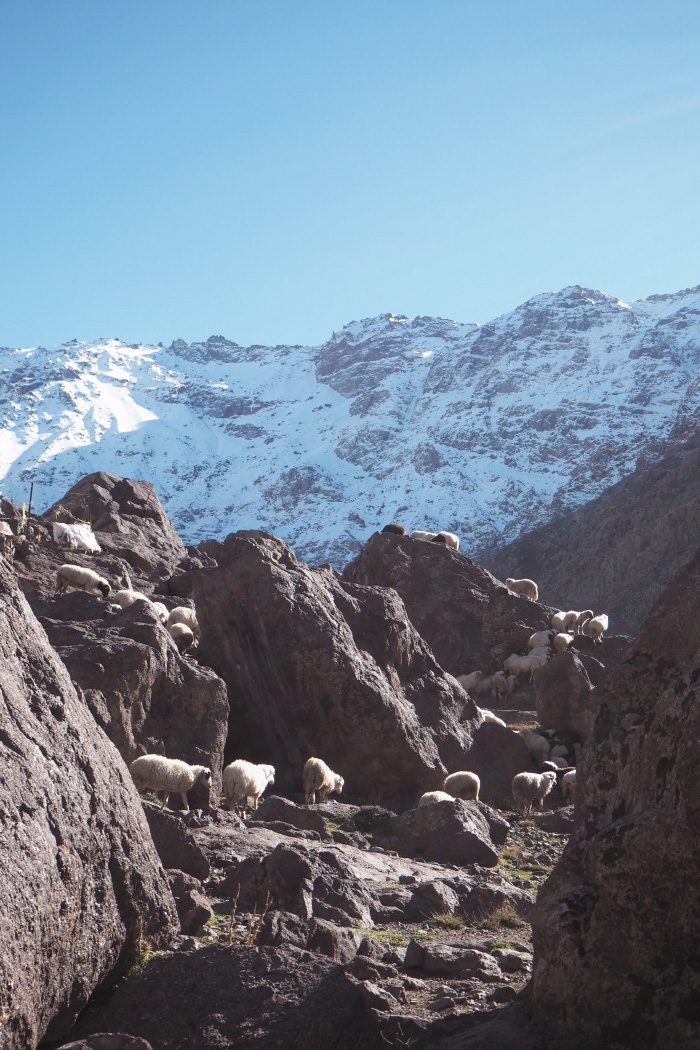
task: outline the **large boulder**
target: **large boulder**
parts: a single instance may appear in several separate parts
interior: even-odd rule
[[[480,725],[474,737],[474,741],[468,757],[467,770],[476,773],[480,779],[480,798],[492,803],[497,803],[510,807],[512,803],[512,780],[516,774],[526,771],[538,771],[521,736],[513,730],[488,720]]]
[[[455,799],[451,801],[441,801],[406,811],[394,820],[387,842],[403,855],[415,856],[441,863],[462,865],[475,863],[485,867],[492,867],[498,863],[499,853],[492,839],[488,821],[477,803]]]
[[[558,866],[540,891],[533,921],[533,1006],[535,1018],[576,1050],[599,1048],[657,1050],[700,1045],[700,972],[697,947],[700,924],[700,899],[694,889],[700,880],[700,772],[697,743],[700,738],[700,707],[696,690],[700,672],[700,553],[677,577],[655,607],[640,636],[609,681],[596,690],[598,705],[592,736],[582,753],[578,771],[574,832]]]
[[[3,1048],[21,1050],[34,1047],[43,1036],[54,1040],[64,1035],[99,983],[123,970],[135,958],[139,942],[165,947],[179,931],[174,902],[149,833],[140,802],[127,769],[113,745],[95,723],[16,584],[12,569],[0,558],[0,842],[0,1016],[3,1020]]]
[[[318,755],[345,778],[347,794],[373,801],[414,797],[417,791],[439,787],[448,769],[462,768],[475,728],[476,709],[462,689],[440,669],[430,650],[409,621],[403,603],[393,589],[361,586],[341,581],[332,570],[309,570],[282,541],[263,532],[244,531],[229,535],[223,543],[206,545],[218,564],[194,590],[202,634],[201,657],[220,674],[228,686],[232,715],[227,757],[269,762],[277,768],[276,785],[283,790],[299,790],[303,764],[310,755]]]
[[[596,706],[593,686],[581,658],[572,649],[556,654],[539,670],[534,679],[538,722],[543,729],[564,730],[574,733],[581,742],[585,742],[591,734]]]
[[[80,1033],[115,1028],[144,1037],[160,1050],[219,1050],[226,1047],[266,1050],[273,1046],[290,1050],[354,1050],[358,1047],[383,1046],[378,1019],[365,1007],[359,986],[345,975],[341,965],[324,956],[293,947],[247,947],[210,945],[192,954],[176,953],[153,958],[140,972],[121,984],[110,1002],[90,1012],[79,1024]]]
[[[83,478],[42,516],[48,521],[66,521],[83,520],[91,522],[97,539],[103,551],[122,559],[135,569],[147,573],[154,570],[171,571],[187,553],[183,544],[150,482],[134,480],[103,472],[97,472]]]
[[[533,631],[548,628],[551,609],[511,593],[497,579],[466,556],[443,545],[421,541],[388,533],[374,533],[355,559],[346,566],[342,579],[350,583],[394,588],[402,598],[411,622],[430,646],[439,664],[455,676],[481,670],[488,674],[500,669],[509,654],[523,650]]]

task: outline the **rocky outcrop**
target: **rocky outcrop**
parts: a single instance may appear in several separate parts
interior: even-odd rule
[[[55,595],[56,570],[65,561],[88,566],[101,574],[118,590],[122,573],[130,568],[112,554],[86,555],[60,549],[49,538],[33,546],[27,559],[17,566],[19,583],[51,643],[65,663],[75,685],[80,688],[95,719],[113,741],[127,764],[143,753],[158,753],[212,768],[212,789],[198,783],[189,796],[190,807],[199,808],[218,801],[229,707],[224,683],[212,670],[181,654],[149,604],[140,602],[113,614],[101,596],[75,591]],[[146,594],[153,586],[139,578],[138,587]],[[173,795],[172,805],[181,805]]]
[[[524,649],[530,634],[549,626],[550,611],[544,606],[508,592],[504,585],[464,555],[445,546],[388,533],[374,533],[355,559],[346,566],[342,578],[344,582],[394,588],[404,602],[410,621],[430,646],[439,664],[456,677],[479,669],[488,675],[502,668],[504,660],[512,653]]]
[[[103,472],[98,472],[84,477],[43,515],[46,521],[90,521],[102,550],[122,559],[135,569],[147,573],[159,570],[166,573],[172,570],[187,553],[184,546],[150,482],[134,480]]]
[[[543,729],[564,730],[573,732],[580,742],[584,742],[589,738],[592,728],[596,706],[593,686],[582,661],[574,651],[568,650],[554,655],[537,674],[534,679],[538,722]]]
[[[492,867],[497,863],[499,854],[492,840],[488,821],[476,803],[455,799],[451,801],[442,801],[404,812],[393,822],[388,843],[405,855],[421,857],[428,860],[461,865],[476,864],[486,867]]]
[[[700,1045],[700,980],[697,961],[697,932],[700,927],[700,904],[693,890],[700,878],[700,776],[697,758],[700,716],[696,687],[700,672],[700,554],[696,556],[678,575],[655,607],[640,636],[607,683],[596,690],[598,705],[591,739],[583,752],[577,775],[575,831],[558,866],[540,892],[533,922],[534,947],[533,1004],[535,1017],[577,1050],[597,1048],[651,1050]]]
[[[465,693],[440,669],[431,652],[410,622],[396,591],[341,581],[332,570],[311,570],[297,560],[284,542],[263,532],[245,531],[229,535],[223,544],[206,545],[219,565],[194,592],[203,637],[200,656],[224,678],[229,690],[232,722],[227,755],[275,764],[277,789],[299,790],[303,764],[310,755],[318,755],[345,778],[347,794],[372,801],[395,798],[414,799],[423,790],[440,785],[448,769],[462,768],[473,735],[475,708]]]
[[[113,745],[98,728],[18,588],[12,570],[0,559],[0,837],[0,882],[0,1015],[3,1025],[3,1047],[26,1050],[45,1036],[56,1039],[65,1033],[98,984],[133,961],[140,938],[163,948],[179,929],[174,904],[129,773]]]

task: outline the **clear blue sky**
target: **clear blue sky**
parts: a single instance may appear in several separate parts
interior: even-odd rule
[[[373,0],[277,0],[6,0],[0,6],[0,344],[25,346],[107,335],[131,341],[194,340],[219,332],[242,343],[321,342],[343,323],[382,312],[436,314],[464,321],[486,321],[537,293],[576,283],[597,287],[628,300],[700,283],[700,6],[696,3],[600,3]]]

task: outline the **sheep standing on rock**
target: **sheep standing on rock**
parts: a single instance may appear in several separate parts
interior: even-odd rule
[[[481,671],[474,671],[469,674],[458,676],[456,679],[466,692],[471,693],[484,678],[484,673]]]
[[[477,706],[477,711],[483,722],[491,722],[502,726],[506,726],[506,724],[501,718],[497,716],[490,710],[481,708]]]
[[[444,782],[443,789],[448,795],[465,800],[474,800],[478,801],[479,797],[480,783],[480,778],[474,773],[467,771],[460,771],[452,774],[448,775]]]
[[[564,622],[566,614],[563,612],[557,612],[553,614],[550,620],[551,627],[555,629],[556,633],[562,631],[564,627]]]
[[[168,627],[168,632],[175,643],[179,652],[183,654],[194,644],[195,640],[192,630],[185,623],[175,623]]]
[[[159,602],[152,602],[153,607],[161,622],[164,626],[166,624],[169,616],[169,611],[163,603]]]
[[[555,635],[552,641],[552,646],[555,652],[561,652],[570,647],[574,640],[574,635],[569,633],[563,633],[563,632]]]
[[[137,602],[147,602],[151,605],[150,599],[143,593],[128,588],[122,589],[111,594],[110,600],[113,604],[118,605],[122,610],[130,607]]]
[[[594,613],[591,609],[580,612],[577,618],[575,633],[582,633],[583,625],[594,617]]]
[[[546,664],[550,656],[546,654],[535,656],[531,655],[525,656],[520,656],[517,654],[511,654],[504,663],[504,668],[506,673],[518,676],[529,673],[531,682],[533,680],[534,674],[537,670]]]
[[[432,538],[432,542],[441,543],[455,550],[459,551],[459,540],[456,535],[445,531],[441,531]]]
[[[201,633],[195,610],[183,606],[179,606],[169,612],[166,625],[169,630],[175,624],[180,623],[185,624],[192,632],[197,643],[201,640]]]
[[[179,793],[183,802],[185,811],[189,811],[187,792],[199,781],[211,785],[211,768],[189,764],[181,760],[167,758],[161,755],[148,754],[135,759],[130,766],[130,773],[139,792],[147,789],[164,792],[161,810],[165,807],[170,793]]]
[[[99,593],[106,598],[110,595],[111,588],[109,582],[92,569],[72,564],[62,564],[57,571],[56,586],[57,593],[63,593],[70,587],[92,593]]]
[[[517,731],[526,745],[528,751],[533,759],[541,768],[544,761],[550,757],[550,743],[545,737],[528,728],[524,728]]]
[[[527,645],[528,650],[532,650],[541,647],[550,647],[557,632],[554,628],[537,632],[532,634],[528,640]]]
[[[445,801],[454,802],[454,796],[451,795],[444,791],[435,790],[422,794],[418,802],[418,808],[439,802]]]
[[[259,798],[263,793],[268,785],[274,784],[275,770],[273,766],[264,764],[257,765],[245,760],[236,760],[225,768],[223,772],[222,785],[223,793],[226,797],[228,809],[233,809],[238,803],[243,802],[244,809],[248,799],[252,799],[252,808],[256,811]]]
[[[327,764],[319,758],[311,757],[306,762],[303,768],[303,785],[306,802],[310,805],[316,803],[316,794],[318,794],[320,802],[325,802],[330,793],[341,794],[344,786],[344,778],[333,772]]]
[[[576,782],[576,770],[572,770],[565,773],[561,781],[561,789],[564,799],[571,802],[574,797]]]
[[[498,671],[491,677],[491,694],[492,698],[500,700],[512,693],[518,678],[514,675],[506,676],[505,671]]]
[[[587,627],[589,636],[593,638],[594,642],[601,642],[603,633],[608,629],[609,621],[607,614],[601,614],[588,621]]]
[[[410,533],[410,538],[422,541],[432,541],[436,537],[437,533],[421,530],[415,530]]]
[[[544,797],[551,791],[556,781],[556,774],[552,770],[539,774],[524,772],[516,775],[512,782],[512,791],[516,809],[524,815],[530,812],[533,800],[537,800],[542,810]]]
[[[538,598],[538,588],[536,583],[529,579],[516,579],[508,578],[505,582],[506,586],[512,593],[524,596],[535,602]]]

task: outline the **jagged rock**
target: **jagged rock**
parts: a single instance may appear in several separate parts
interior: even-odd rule
[[[194,591],[203,637],[200,656],[226,680],[236,727],[236,751],[258,762],[275,755],[276,783],[282,790],[298,790],[303,764],[310,755],[319,755],[345,778],[347,791],[370,800],[402,796],[414,798],[416,790],[439,786],[449,768],[460,768],[470,745],[474,722],[460,721],[464,714],[475,716],[475,708],[449,676],[444,675],[426,645],[410,624],[403,604],[394,591],[340,582],[333,573],[308,570],[282,541],[262,532],[244,531],[229,535],[223,544],[206,545],[219,564]]]
[[[443,801],[406,811],[394,820],[388,841],[403,855],[417,856],[442,863],[467,864],[476,863],[488,868],[497,864],[499,855],[490,836],[488,823],[475,804],[456,799],[450,802]]]
[[[144,801],[143,806],[154,844],[163,865],[167,869],[179,870],[199,880],[209,878],[210,864],[206,855],[180,817],[169,813],[154,804]]]
[[[186,550],[157,496],[154,486],[150,482],[134,480],[103,472],[98,472],[84,477],[43,515],[46,521],[91,520],[97,540],[104,551],[121,558],[136,569],[148,573],[158,569],[169,574],[174,566],[186,555]]]
[[[447,974],[467,972],[476,976],[483,980],[491,980],[498,979],[501,975],[501,970],[495,958],[488,953],[464,946],[451,944],[430,944],[425,947],[423,962],[423,969],[428,973],[441,974]]]
[[[480,798],[494,802],[507,803],[512,797],[511,791],[513,777],[518,773],[525,771],[536,771],[536,767],[521,737],[511,729],[492,722],[483,722],[476,731],[465,768],[477,774],[481,781]]]
[[[475,917],[485,917],[504,907],[512,908],[520,917],[527,918],[531,913],[535,898],[528,890],[517,887],[501,879],[498,884],[481,882],[475,885],[463,907],[466,913]]]
[[[493,956],[497,959],[499,967],[503,972],[510,973],[514,973],[526,971],[530,969],[532,965],[532,953],[519,951],[513,949],[497,948],[492,951]]]
[[[250,947],[211,945],[191,954],[174,953],[153,958],[136,974],[120,984],[110,1002],[86,1014],[79,1027],[81,1032],[113,1026],[145,1037],[161,1050],[216,1050],[229,1045],[261,1050],[280,1045],[287,1050],[354,1050],[359,1046],[382,1046],[379,1022],[367,1008],[358,985],[345,975],[341,965],[321,955],[294,948]]]
[[[410,620],[430,646],[439,664],[455,676],[482,669],[486,675],[501,668],[505,659],[525,646],[528,638],[534,631],[549,627],[550,609],[511,593],[487,571],[462,554],[444,546],[384,533],[374,533],[355,559],[346,566],[341,579],[351,583],[394,588],[403,600]]]
[[[696,556],[678,575],[654,608],[638,639],[607,684],[596,689],[598,705],[593,732],[579,763],[574,834],[548,881],[541,887],[533,917],[533,1007],[536,1020],[576,1050],[637,1047],[660,1049],[700,1045],[700,974],[697,963],[697,933],[700,928],[700,900],[690,889],[700,881],[700,771],[697,752],[700,724],[697,686],[700,670],[700,554]]]
[[[303,830],[316,832],[324,839],[331,839],[322,815],[314,808],[299,805],[278,796],[270,796],[265,798],[256,811],[252,814],[251,819],[257,822],[264,822],[268,824],[272,822],[282,822]]]
[[[54,1040],[64,1035],[99,983],[133,962],[139,936],[160,947],[169,944],[179,931],[175,906],[130,777],[115,748],[99,730],[17,586],[12,569],[0,557],[0,832],[3,844],[0,856],[0,1013],[3,1020],[4,1049],[28,1050],[43,1036]]]
[[[166,874],[177,907],[182,933],[186,935],[194,933],[213,918],[213,911],[209,905],[206,897],[201,891],[201,883],[196,879],[182,871],[174,870],[169,870]]]
[[[314,917],[309,921],[309,934],[306,946],[307,950],[320,953],[339,962],[347,962],[355,956],[361,939],[359,935],[353,930],[337,926],[330,922]]]
[[[532,811],[529,817],[536,825],[544,831],[563,834],[567,834],[573,830],[574,824],[574,809],[572,805],[552,811],[538,812]]]
[[[535,690],[538,722],[543,729],[572,731],[581,742],[587,741],[591,733],[596,705],[593,693],[593,686],[582,661],[576,653],[569,649],[553,656],[535,676]]]
[[[270,910],[264,915],[256,937],[256,944],[263,946],[278,946],[287,945],[305,949],[309,935],[309,925],[298,916],[290,912],[279,910]]]

